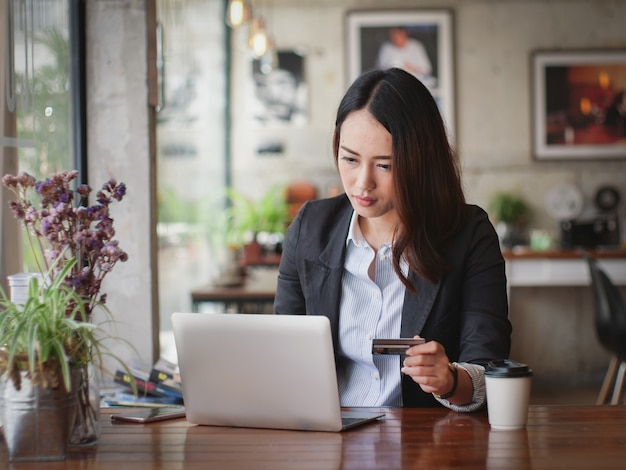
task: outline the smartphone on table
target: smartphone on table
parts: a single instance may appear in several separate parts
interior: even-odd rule
[[[112,422],[150,423],[160,421],[185,417],[185,411],[184,407],[178,406],[168,406],[164,407],[147,408],[129,412],[114,414],[111,415]]]

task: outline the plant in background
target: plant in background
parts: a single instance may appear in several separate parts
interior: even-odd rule
[[[490,199],[488,209],[494,218],[495,222],[502,222],[506,224],[511,224],[521,226],[525,225],[530,214],[530,209],[522,197],[513,193],[505,192],[498,192],[493,194]]]
[[[256,202],[249,199],[241,193],[232,188],[227,188],[227,195],[231,203],[230,215],[231,227],[231,236],[234,241],[242,244],[247,236],[254,240],[259,233],[284,234],[286,230],[289,218],[288,205],[285,196],[285,190],[280,186],[273,186]]]
[[[256,259],[262,256],[264,250],[268,252],[276,252],[281,247],[289,219],[288,205],[285,196],[285,189],[279,185],[271,187],[259,200],[254,201],[232,187],[228,187],[214,195],[203,204],[202,212],[206,226],[211,248],[216,260],[221,260],[221,267],[218,276],[223,278],[225,270],[234,273],[241,271],[241,261]],[[237,278],[241,276],[233,274],[230,278]]]
[[[501,247],[509,249],[515,246],[528,244],[528,238],[526,232],[526,227],[531,212],[530,208],[521,196],[510,192],[501,191],[493,194],[489,201],[488,210],[496,223],[496,228],[500,241]]]

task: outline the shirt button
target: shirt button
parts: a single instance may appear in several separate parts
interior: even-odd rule
[[[372,376],[372,379],[377,380],[378,380],[378,376],[379,377],[377,372],[373,372],[371,376]]]
[[[376,291],[373,295],[374,299],[378,300],[380,298],[380,294],[377,292]]]
[[[371,339],[372,341],[373,335],[370,333],[368,333],[366,336],[366,340],[370,341]]]

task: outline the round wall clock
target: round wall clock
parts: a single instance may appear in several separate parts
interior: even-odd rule
[[[557,220],[574,219],[579,216],[582,211],[584,204],[584,199],[582,193],[575,185],[568,183],[563,183],[553,187],[546,193],[545,200],[545,207],[550,216]]]

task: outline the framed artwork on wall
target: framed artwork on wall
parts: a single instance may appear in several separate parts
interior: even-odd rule
[[[418,77],[430,91],[437,102],[449,132],[450,141],[454,142],[455,132],[453,22],[453,13],[449,10],[356,10],[347,12],[346,17],[346,40],[347,76],[348,84],[352,83],[361,73],[375,68],[383,69],[395,66],[403,68]]]
[[[305,57],[295,50],[280,50],[275,53],[272,65],[264,62],[265,56],[262,60],[252,59],[252,75],[254,90],[252,117],[253,121],[263,127],[304,127],[308,122],[308,87],[305,77]]]
[[[589,160],[626,158],[626,50],[591,50],[587,51],[536,51],[532,53],[533,115],[533,153],[536,160],[558,160],[585,159]]]

